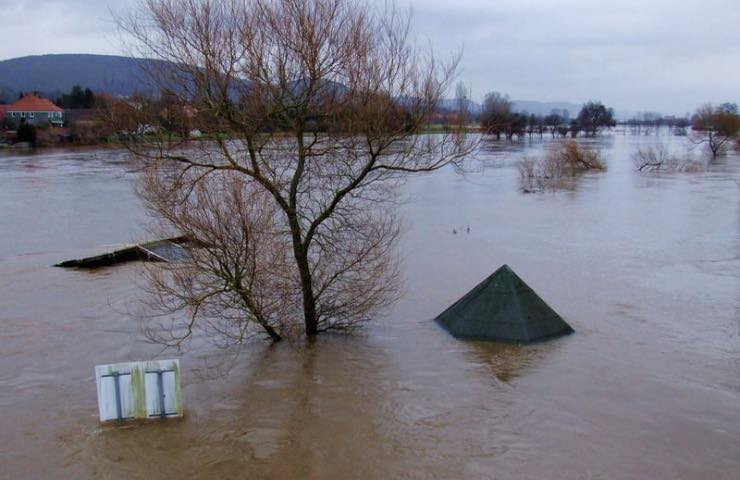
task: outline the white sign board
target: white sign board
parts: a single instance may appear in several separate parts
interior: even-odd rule
[[[145,419],[179,417],[183,415],[179,362],[175,359],[100,365],[95,367],[100,421],[135,419]]]

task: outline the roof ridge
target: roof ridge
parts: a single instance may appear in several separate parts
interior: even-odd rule
[[[64,110],[56,105],[48,99],[39,96],[34,93],[28,93],[14,103],[7,106],[6,111],[11,112],[63,112]]]
[[[508,267],[508,265],[504,265],[507,267],[507,279],[510,288],[514,303],[516,306],[519,316],[520,322],[517,322],[522,325],[527,341],[531,340],[531,336],[527,321],[520,321],[525,320],[519,296],[519,290],[514,283],[514,279],[519,279],[515,272]]]

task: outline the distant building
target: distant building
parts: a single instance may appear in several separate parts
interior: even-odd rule
[[[25,95],[20,99],[11,105],[3,105],[4,115],[5,119],[10,123],[16,125],[24,122],[38,126],[50,124],[54,126],[62,126],[64,122],[64,110],[53,103],[49,100],[38,96],[34,93],[30,93]],[[2,113],[0,113],[1,119]]]

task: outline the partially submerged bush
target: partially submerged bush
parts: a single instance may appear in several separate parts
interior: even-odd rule
[[[602,161],[600,153],[596,150],[579,145],[576,141],[571,141],[564,144],[559,148],[550,152],[546,158],[549,162],[560,166],[560,169],[567,174],[572,176],[580,172],[591,170],[606,171],[606,164]]]
[[[522,189],[526,192],[542,191],[549,187],[555,187],[563,177],[573,177],[580,173],[591,171],[606,171],[606,166],[598,151],[580,145],[575,141],[563,142],[557,149],[549,152],[543,157],[536,159],[527,156],[521,160],[518,167]]]
[[[524,157],[518,164],[521,188],[525,193],[540,192],[549,188],[553,188],[557,185],[563,174],[552,169],[553,164],[547,161],[548,157],[540,158]]]
[[[659,145],[640,148],[633,154],[632,159],[635,169],[640,172],[697,172],[704,171],[706,166],[703,162],[694,160],[688,153],[683,157],[671,154],[663,144],[657,144]]]

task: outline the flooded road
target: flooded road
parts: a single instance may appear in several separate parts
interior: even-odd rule
[[[406,292],[388,315],[354,337],[321,337],[314,345],[249,343],[235,359],[199,343],[181,355],[185,419],[117,427],[98,424],[94,364],[147,359],[160,354],[161,347],[145,343],[130,312],[138,307],[137,264],[86,272],[49,268],[51,264],[143,238],[146,216],[132,189],[135,176],[123,153],[80,151],[27,154],[0,151],[0,478],[260,478],[737,479],[740,463],[740,159],[736,154],[719,161],[702,174],[636,174],[629,156],[639,146],[662,141],[680,149],[683,138],[610,135],[590,141],[603,150],[610,170],[580,177],[567,189],[526,196],[518,190],[517,161],[546,147],[550,140],[485,145],[478,158],[485,167],[464,176],[448,170],[410,180],[404,212],[407,227],[402,243]],[[507,263],[577,330],[575,335],[528,347],[456,341],[430,320],[503,263]]]

